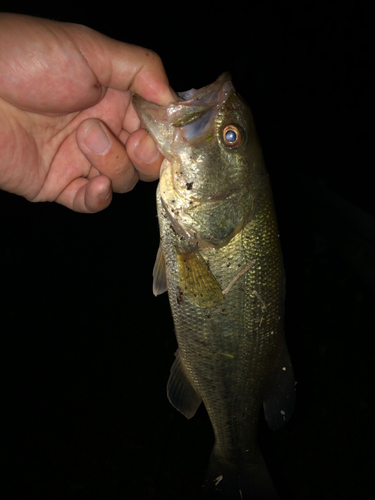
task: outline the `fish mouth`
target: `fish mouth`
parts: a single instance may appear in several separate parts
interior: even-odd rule
[[[231,95],[235,92],[229,72],[224,72],[215,82],[200,89],[193,89],[178,93],[180,100],[163,106],[147,101],[137,94],[133,96],[133,104],[144,128],[150,133],[164,157],[171,161],[176,157],[176,153],[172,150],[172,144],[175,150],[180,145],[193,140],[204,132],[211,124],[219,109]]]

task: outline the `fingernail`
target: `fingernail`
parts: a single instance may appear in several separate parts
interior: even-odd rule
[[[158,156],[159,152],[157,148],[155,143],[149,134],[145,134],[144,139],[143,137],[134,152],[134,153],[138,159],[145,163],[150,163],[155,161]]]
[[[100,122],[96,122],[88,129],[84,138],[84,144],[92,151],[97,154],[103,154],[110,148],[111,142],[108,136],[106,131]]]
[[[98,197],[102,199],[106,199],[110,196],[111,192],[111,184],[109,183],[106,187],[102,189],[103,190],[99,192]]]

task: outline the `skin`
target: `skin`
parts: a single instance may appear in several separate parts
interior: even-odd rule
[[[77,212],[92,213],[102,210],[110,204],[113,192],[123,193],[132,189],[139,179],[149,181],[157,179],[163,158],[148,133],[140,127],[140,122],[131,102],[132,93],[137,93],[147,100],[165,105],[175,99],[159,56],[150,50],[111,39],[85,26],[11,14],[0,14],[0,188],[22,196],[33,202],[55,201]]]

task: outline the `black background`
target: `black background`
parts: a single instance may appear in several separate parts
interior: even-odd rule
[[[373,191],[374,161],[370,144],[372,115],[370,107],[374,84],[372,21],[365,1],[301,1],[227,2],[220,7],[212,2],[135,4],[105,2],[97,6],[67,1],[60,4],[38,1],[26,6],[2,1],[1,10],[85,24],[114,38],[154,49],[162,57],[173,88],[179,91],[212,83],[225,69],[231,71],[236,87],[252,108],[273,187],[287,272],[286,333],[298,384],[298,403],[292,419],[283,429],[272,433],[262,421],[259,442],[282,499],[373,499],[374,449],[373,423],[374,417],[373,364],[375,277],[375,229]],[[139,183],[131,193],[115,196],[110,208],[93,216],[74,213],[56,204],[32,204],[12,194],[0,192],[0,303],[2,375],[0,383],[1,393],[3,476],[0,497],[7,500],[70,498],[157,500],[200,498],[201,485],[214,439],[204,408],[189,422],[171,407],[164,392],[176,345],[167,296],[153,297],[151,271],[159,242],[155,203],[156,183]]]

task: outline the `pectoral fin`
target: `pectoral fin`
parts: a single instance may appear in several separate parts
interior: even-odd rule
[[[288,421],[293,411],[295,402],[295,382],[293,370],[288,352],[285,345],[285,351],[282,356],[275,383],[268,393],[263,403],[265,418],[270,428],[275,430],[282,426],[287,421]]]
[[[178,254],[178,266],[179,280],[184,296],[199,303],[200,307],[217,307],[223,300],[223,294],[219,283],[210,270],[209,266],[196,247],[192,246],[187,252]]]
[[[159,248],[158,250],[156,259],[153,270],[153,292],[155,296],[160,295],[166,291],[167,291],[166,272],[166,266],[164,252],[163,252],[161,244],[159,244]]]
[[[167,386],[167,395],[170,402],[174,407],[189,419],[193,417],[201,403],[201,399],[192,386],[185,373],[178,351],[176,353],[176,358],[172,366],[170,375]]]

